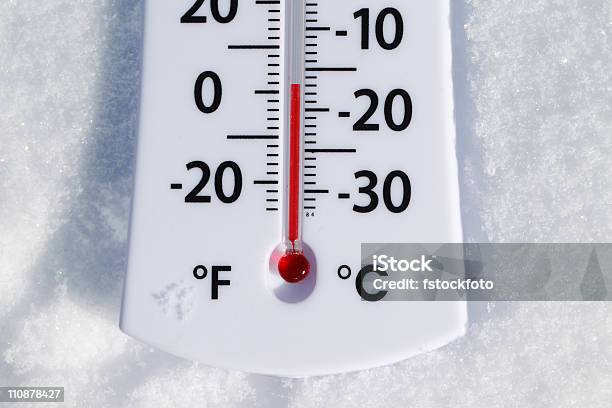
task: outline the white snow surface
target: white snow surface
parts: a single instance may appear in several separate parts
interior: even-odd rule
[[[350,374],[300,380],[279,379],[211,369],[158,352],[123,335],[118,328],[118,315],[126,257],[126,240],[133,168],[143,11],[141,0],[5,0],[0,3],[0,371],[0,386],[16,385],[65,386],[67,407],[439,407],[609,407],[612,400],[612,306],[604,303],[509,303],[471,305],[469,334],[444,348],[389,367]],[[612,232],[612,0],[451,0],[455,65],[454,69],[462,207],[466,240],[502,242],[611,242]]]

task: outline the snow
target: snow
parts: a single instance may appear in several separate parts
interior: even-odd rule
[[[187,318],[191,312],[193,306],[194,296],[193,294],[194,288],[188,285],[183,281],[179,281],[181,282],[168,284],[163,290],[153,295],[158,305],[166,315],[172,316],[179,320],[183,320]]]
[[[470,149],[464,157],[464,212],[479,209],[486,238],[494,242],[605,242],[611,240],[612,214],[609,210],[612,199],[612,184],[610,160],[612,156],[612,4],[608,1],[577,0],[559,1],[496,1],[493,8],[490,1],[470,0],[468,10],[472,11],[467,20],[467,36],[470,52],[465,58],[470,65],[469,72],[474,121],[461,136]]]
[[[146,408],[151,407],[183,407],[194,406],[196,401],[202,406],[232,406],[242,402],[253,402],[254,390],[246,383],[244,374],[236,373],[229,374],[219,370],[204,369],[196,364],[194,364],[186,368],[171,370],[158,376],[152,377],[144,384],[133,391],[130,396],[129,406]]]
[[[203,367],[153,350],[118,332],[117,318],[126,259],[127,217],[131,192],[138,89],[142,3],[136,0],[50,0],[46,2],[6,0],[0,4],[0,260],[0,385],[65,385],[67,406],[179,406],[401,407],[437,407],[452,402],[455,407],[524,406],[607,406],[612,398],[612,306],[602,303],[541,303],[472,305],[469,335],[447,347],[389,367],[339,376],[294,380],[247,375]],[[462,212],[468,241],[556,241],[603,242],[612,240],[612,6],[611,0],[453,0],[453,25]],[[173,314],[173,298],[189,294],[180,291],[162,298]]]

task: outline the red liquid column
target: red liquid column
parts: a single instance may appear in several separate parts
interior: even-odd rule
[[[291,84],[291,89],[290,123],[289,154],[290,152],[289,165],[289,187],[288,230],[288,239],[292,246],[292,250],[297,249],[295,244],[299,237],[299,230],[301,206],[300,197],[301,199],[301,169],[302,165],[301,156],[302,147],[301,138],[301,88],[300,84]]]
[[[304,29],[305,13],[304,0],[287,0],[283,2],[285,19],[284,30],[284,79],[285,105],[283,110],[285,115],[283,137],[285,145],[284,169],[285,173],[285,217],[283,229],[283,244],[285,251],[278,262],[278,271],[282,278],[288,283],[297,283],[305,279],[310,271],[310,264],[303,252],[301,228],[301,221],[303,208],[302,197],[302,156],[303,148],[302,125],[302,87],[304,72]]]

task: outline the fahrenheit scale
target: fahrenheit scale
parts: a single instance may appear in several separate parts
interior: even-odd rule
[[[356,289],[356,278],[362,267],[361,244],[381,242],[461,242],[453,104],[448,0],[385,0],[381,2],[321,0],[147,0],[146,11],[139,142],[130,236],[130,250],[120,328],[129,334],[167,352],[215,366],[265,374],[299,376],[335,373],[385,365],[445,344],[464,333],[466,308],[463,302],[365,302]]]

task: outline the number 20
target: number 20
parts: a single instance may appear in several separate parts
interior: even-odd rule
[[[243,182],[242,173],[239,166],[235,162],[227,161],[220,165],[215,173],[214,181],[214,186],[215,192],[218,198],[222,203],[229,204],[236,202],[241,195]],[[185,198],[185,203],[210,203],[212,198],[208,195],[199,195],[209,182],[211,175],[211,169],[205,162],[199,161],[193,161],[186,165],[187,170],[199,169],[202,174],[201,179],[189,194]],[[234,186],[230,195],[226,194],[223,187],[223,177],[227,169],[232,172],[234,182]]]
[[[229,0],[230,4],[228,14],[222,17],[219,6],[219,0],[210,0],[211,6],[211,12],[214,19],[218,22],[224,24],[230,23],[235,17],[237,13],[238,4],[238,0]],[[207,23],[207,16],[196,16],[195,13],[201,8],[205,1],[206,0],[196,0],[190,9],[181,17],[180,22],[183,23]]]
[[[385,122],[391,130],[399,132],[408,128],[412,120],[413,110],[412,100],[408,92],[402,89],[395,89],[389,93],[385,100],[384,111]],[[379,99],[378,95],[374,90],[368,89],[360,89],[354,93],[356,98],[365,97],[370,98],[370,106],[360,119],[353,126],[353,131],[378,131],[381,125],[374,123],[368,123],[368,121],[375,113],[379,104]],[[403,106],[403,114],[401,122],[397,123],[393,116],[393,105],[396,98],[400,98]]]

